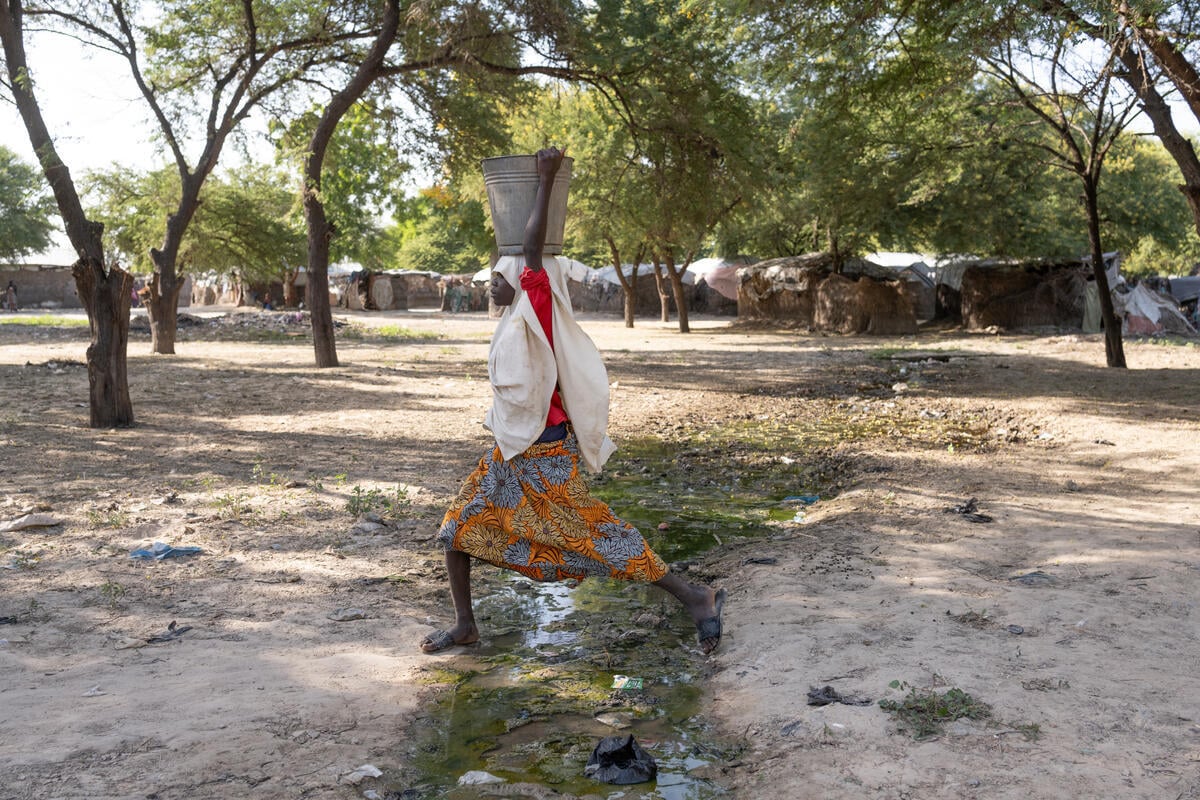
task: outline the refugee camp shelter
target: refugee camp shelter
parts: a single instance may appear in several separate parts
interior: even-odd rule
[[[765,260],[739,270],[738,317],[790,320],[808,328],[841,333],[904,334],[917,332],[917,321],[912,297],[905,283],[877,265],[855,258],[847,259],[840,274],[834,272],[832,256],[826,252]]]
[[[913,299],[914,309],[918,321],[932,320],[936,315],[936,286],[934,265],[938,262],[935,256],[929,254],[896,252],[874,252],[863,257],[865,261],[894,273],[894,277],[905,281]]]

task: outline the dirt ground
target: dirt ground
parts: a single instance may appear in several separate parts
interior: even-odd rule
[[[1099,336],[930,333],[904,338],[827,337],[701,318],[686,337],[663,323],[584,317],[610,368],[613,439],[653,438],[701,453],[705,472],[735,472],[746,465],[729,431],[763,434],[781,470],[817,457],[840,467],[800,521],[774,520],[770,537],[721,541],[689,573],[728,590],[723,646],[711,657],[690,653],[714,733],[736,744],[737,756],[698,769],[734,798],[1200,798],[1200,630],[1196,588],[1200,573],[1200,347],[1127,342],[1129,371],[1106,370]],[[340,335],[338,368],[318,371],[302,327],[261,336],[254,328],[186,329],[174,357],[152,356],[142,333],[130,342],[129,374],[138,426],[129,430],[87,429],[86,330],[0,324],[0,523],[40,513],[59,523],[0,533],[0,798],[382,798],[370,778],[351,786],[346,776],[362,763],[398,771],[409,726],[439,689],[436,672],[464,655],[423,656],[419,638],[450,619],[441,561],[432,541],[442,510],[489,442],[480,422],[489,400],[485,356],[492,323],[482,314],[399,313],[355,318],[427,334]],[[876,702],[926,698],[962,691],[988,716],[949,722],[922,737]],[[129,554],[155,541],[203,548],[199,555],[145,562]],[[826,686],[872,703],[807,705],[808,691]]]

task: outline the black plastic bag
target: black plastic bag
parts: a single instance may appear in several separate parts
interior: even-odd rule
[[[595,748],[585,768],[585,775],[601,782],[620,785],[647,782],[655,779],[657,772],[657,765],[652,756],[636,742],[633,735],[604,737]]]

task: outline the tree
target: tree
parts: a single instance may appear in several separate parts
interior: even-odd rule
[[[444,184],[421,189],[416,198],[404,204],[405,210],[402,220],[399,214],[393,233],[396,248],[393,255],[393,264],[403,269],[424,270],[448,273],[474,273],[487,264],[487,254],[494,246],[493,237],[487,226],[483,202],[478,199],[462,196]]]
[[[178,263],[191,272],[215,273],[252,281],[285,280],[304,259],[302,224],[295,204],[296,196],[286,177],[267,167],[248,166],[209,178],[200,195],[200,206],[179,247]],[[160,235],[160,221],[165,213],[177,206],[179,188],[172,166],[141,173],[121,166],[88,175],[88,190],[97,203],[89,212],[105,223],[106,250],[129,265],[138,274],[152,274],[155,265],[148,254]]]
[[[526,114],[513,119],[511,130],[516,149],[532,153],[551,141],[564,144],[573,159],[567,234],[573,250],[594,253],[611,263],[624,294],[624,319],[626,327],[634,328],[638,287],[638,267],[647,253],[646,225],[642,212],[648,188],[635,157],[636,150],[631,128],[618,117],[602,90],[575,86],[546,90],[539,101]],[[624,267],[627,262],[634,266],[627,276]]]
[[[503,101],[520,93],[511,89],[510,82],[527,75],[574,77],[575,71],[547,65],[520,65],[522,45],[533,45],[544,33],[542,13],[548,9],[538,1],[527,5],[449,0],[442,4],[405,3],[405,30],[399,31],[401,12],[398,0],[388,0],[383,17],[368,52],[356,60],[359,66],[333,90],[313,131],[304,161],[304,205],[309,234],[308,286],[318,367],[337,365],[331,315],[328,309],[327,272],[331,240],[337,233],[325,210],[324,159],[335,131],[344,116],[376,81],[389,81],[413,109],[421,110],[432,124],[432,137],[451,165],[465,154],[478,155],[478,142],[495,142],[501,126],[494,119]],[[517,24],[519,15],[529,13],[526,28]],[[388,57],[393,43],[399,44],[397,56]]]
[[[52,218],[56,211],[53,197],[46,193],[42,175],[33,167],[26,164],[11,150],[0,145],[0,260],[15,261],[28,255],[46,250],[51,245]]]
[[[79,256],[72,268],[78,294],[88,314],[91,338],[87,353],[90,423],[92,427],[132,426],[134,418],[127,377],[127,345],[132,276],[115,265],[105,266],[102,240],[103,226],[86,216],[69,170],[59,156],[44,121],[35,93],[35,80],[27,62],[24,43],[24,16],[21,0],[0,0],[0,42],[3,46],[7,79],[6,88],[11,91],[35,153],[53,194],[69,240]]]
[[[1200,16],[1192,3],[1166,3],[1155,0],[1091,0],[1084,2],[1069,0],[1048,0],[1038,8],[1072,25],[1101,43],[1115,42],[1117,57],[1125,68],[1116,73],[1136,94],[1159,139],[1175,161],[1184,180],[1177,188],[1187,200],[1196,232],[1200,235],[1200,160],[1193,144],[1178,128],[1166,98],[1173,91],[1179,94],[1196,119],[1200,122],[1200,76],[1194,64],[1196,52],[1187,48],[1200,34]]]
[[[236,5],[212,0],[169,0],[145,11],[128,0],[110,0],[105,4],[53,6],[38,11],[76,37],[122,56],[159,129],[159,134],[178,172],[179,190],[177,204],[166,216],[160,245],[149,250],[154,269],[147,287],[153,353],[174,353],[178,297],[184,281],[178,268],[180,247],[200,204],[201,190],[217,164],[227,141],[245,118],[271,98],[295,86],[300,78],[345,56],[339,46],[363,37],[357,4],[290,3],[260,6],[248,1]],[[191,160],[184,151],[192,141],[200,142],[200,154]]]
[[[1082,186],[1090,250],[1105,331],[1107,366],[1125,368],[1120,321],[1116,320],[1104,262],[1099,201],[1099,186],[1105,159],[1135,112],[1134,98],[1113,92],[1114,66],[1122,45],[1120,41],[1111,42],[1105,56],[1095,62],[1079,55],[1079,36],[1075,26],[1054,24],[1058,21],[1049,19],[1045,29],[1022,50],[1009,41],[986,60],[993,75],[1007,85],[1018,102],[1058,138],[1055,147],[1036,140],[1030,143],[1055,165],[1077,176]]]

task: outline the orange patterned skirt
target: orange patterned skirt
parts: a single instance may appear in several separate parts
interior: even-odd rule
[[[437,537],[444,548],[460,551],[543,582],[597,576],[654,582],[667,575],[667,565],[648,545],[638,529],[616,517],[605,503],[592,497],[578,467],[579,454],[576,441],[569,429],[565,440],[535,444],[510,461],[504,461],[498,447],[470,474],[444,517]]]

